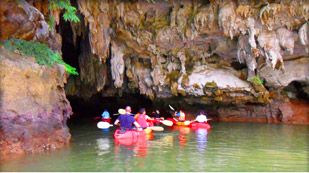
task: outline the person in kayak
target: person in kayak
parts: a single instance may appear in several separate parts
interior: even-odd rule
[[[195,120],[196,121],[202,123],[206,123],[207,122],[207,118],[204,112],[204,110],[201,110],[199,116],[198,114]]]
[[[114,125],[120,125],[121,131],[118,133],[124,133],[128,130],[133,130],[133,124],[135,125],[138,130],[142,130],[141,126],[137,123],[133,116],[132,117],[130,112],[128,115],[128,110],[119,109],[119,113],[120,115],[116,120],[114,123]]]
[[[186,116],[184,112],[185,111],[180,110],[178,120],[180,122],[184,122],[186,120]]]
[[[159,110],[155,110],[157,111],[153,111],[152,114],[153,118],[160,118],[160,114]]]
[[[103,113],[102,114],[102,121],[110,123],[110,116],[109,112],[105,109]]]
[[[184,111],[180,110],[179,112],[176,111],[174,115],[176,118],[177,119],[173,118],[177,121],[180,122],[184,122],[186,120]]]
[[[148,117],[150,116],[146,115],[146,111],[145,108],[141,108],[139,111],[139,113],[134,116],[136,117],[134,117],[139,125],[144,129],[148,127],[147,120],[153,121],[155,119]]]
[[[125,111],[126,109],[126,114],[128,114],[132,115],[131,111],[132,113],[132,111],[130,106],[126,106]]]

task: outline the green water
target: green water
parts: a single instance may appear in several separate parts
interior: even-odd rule
[[[124,171],[137,172],[144,171],[158,172],[183,171],[200,172],[251,171],[284,172],[286,171],[295,172],[299,171],[304,172],[309,172],[309,157],[308,155],[309,147],[308,143],[309,139],[308,126],[303,126],[280,124],[248,123],[230,123],[216,122],[210,123],[212,127],[211,131],[200,130],[196,131],[186,128],[174,129],[165,127],[165,131],[161,132],[155,132],[146,139],[137,141],[132,145],[124,145],[115,141],[113,137],[114,127],[106,132],[99,130],[93,123],[89,123],[70,125],[70,129],[72,136],[71,145],[65,148],[56,151],[37,154],[27,155],[23,157],[1,163],[1,171],[29,171],[34,172],[55,171],[59,172],[64,171],[80,171],[113,172]]]

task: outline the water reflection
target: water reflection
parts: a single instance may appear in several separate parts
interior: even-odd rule
[[[165,130],[161,132],[154,132],[152,136],[140,141],[118,141],[114,140],[113,133],[115,129],[111,128],[109,132],[103,132],[99,130],[92,124],[77,126],[70,129],[72,134],[71,143],[67,148],[63,148],[55,151],[32,154],[6,161],[1,161],[1,172],[81,172],[85,171],[96,172],[174,172],[178,171],[183,172],[243,172],[247,171],[256,172],[291,172],[295,171],[304,172],[308,172],[308,155],[309,147],[308,143],[309,137],[308,126],[285,125],[277,124],[247,123],[226,123],[220,122],[211,124],[214,128],[210,131],[206,131],[202,129],[191,129],[189,134],[188,129],[176,126],[174,130],[164,126]],[[179,145],[180,139],[185,141],[184,145]]]
[[[96,140],[97,146],[98,149],[97,150],[98,155],[100,156],[104,154],[106,154],[110,152],[110,142],[108,138],[99,138]]]
[[[123,139],[115,139],[115,154],[124,153],[127,155],[141,157],[146,157],[147,155],[148,142],[148,138],[153,138],[152,134],[148,136],[144,137],[133,138]]]
[[[207,137],[208,131],[206,129],[200,128],[201,129],[197,129],[196,132],[196,136],[197,148],[200,153],[205,153],[207,145]]]

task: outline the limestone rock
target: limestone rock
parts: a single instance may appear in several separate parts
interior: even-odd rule
[[[66,121],[72,113],[71,105],[66,98],[64,90],[64,82],[66,78],[64,66],[55,64],[53,67],[42,66],[36,63],[34,58],[19,55],[0,48],[0,106],[0,111],[1,137],[0,141],[1,154],[16,153],[36,152],[55,149],[69,143],[70,135],[66,125]]]
[[[273,71],[269,66],[265,66],[260,69],[259,74],[260,78],[264,79],[265,81],[265,85],[271,87],[276,88],[285,87],[291,83],[293,81],[305,82],[308,86],[309,82],[309,75],[308,77],[309,71],[309,58],[304,57],[306,58],[302,58],[292,61],[286,61],[285,64],[285,71]]]

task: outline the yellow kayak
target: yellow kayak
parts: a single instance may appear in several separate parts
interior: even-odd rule
[[[147,133],[145,134],[148,134],[152,133],[153,130],[150,128],[147,128],[143,130]]]
[[[187,121],[181,122],[178,121],[174,123],[179,126],[186,126],[190,124],[190,121]]]

